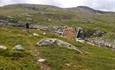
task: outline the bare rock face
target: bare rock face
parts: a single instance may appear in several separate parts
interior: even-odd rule
[[[77,49],[77,47],[71,44],[61,40],[54,38],[47,38],[40,40],[37,44],[37,45],[42,46],[51,46],[60,47],[64,47],[69,49],[73,49],[79,51],[79,53],[83,53],[81,51]]]
[[[24,51],[25,49],[21,46],[23,45],[15,45],[17,46],[13,47],[13,50],[18,51]]]

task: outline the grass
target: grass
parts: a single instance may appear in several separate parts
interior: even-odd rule
[[[12,60],[12,58],[0,56],[0,61],[1,67],[0,65],[0,70],[38,70],[38,67],[37,66],[33,61],[32,57],[26,57],[15,60]]]
[[[1,34],[0,35],[0,45],[4,45],[8,47],[8,49],[10,49],[11,51],[8,52],[10,53],[14,56],[2,56],[1,52],[0,55],[0,64],[3,66],[0,66],[0,70],[38,70],[39,68],[37,64],[36,63],[35,57],[34,57],[31,52],[30,56],[28,53],[28,55],[24,55],[25,54],[21,52],[17,53],[19,52],[12,52],[11,53],[12,49],[15,45],[20,44],[23,46],[25,47],[23,48],[30,49],[30,45],[27,40],[29,39],[29,38],[25,36],[30,35],[25,32],[23,32],[23,29],[17,28],[8,27],[4,28],[6,27],[1,27],[0,30]],[[23,55],[24,57],[19,57]],[[17,54],[12,54],[15,53]]]
[[[105,49],[92,46],[84,44],[82,44],[83,48],[82,46],[82,51],[83,49],[89,53],[86,55],[77,54],[76,51],[72,50],[70,50],[63,48],[55,48],[45,47],[41,47],[39,48],[41,53],[41,56],[46,59],[47,59],[47,63],[51,66],[53,70],[113,70],[115,69],[114,65],[115,67],[115,58],[114,60],[115,54],[114,56],[115,52],[113,52],[109,49]],[[70,64],[70,66],[68,66],[65,64]]]

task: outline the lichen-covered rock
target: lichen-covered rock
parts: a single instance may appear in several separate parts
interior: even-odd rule
[[[18,51],[24,51],[25,49],[21,46],[23,45],[15,45],[17,46],[13,47],[13,50]]]

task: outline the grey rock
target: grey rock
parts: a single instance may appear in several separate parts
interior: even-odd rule
[[[50,46],[63,47],[70,49],[72,49],[76,50],[80,53],[83,53],[78,49],[77,48],[77,47],[67,42],[54,38],[47,38],[40,40],[37,44],[37,45],[42,46]]]
[[[38,58],[38,62],[42,63],[46,61],[46,59],[44,59],[40,58],[39,60]]]
[[[55,39],[47,38],[48,39],[43,39],[38,42],[37,45],[42,46],[46,46],[57,45],[55,44],[56,40]]]
[[[103,40],[105,39],[99,38],[89,38],[86,40],[96,45],[103,47],[112,48],[112,49],[115,48],[115,42],[113,41]]]
[[[99,30],[98,30],[96,31],[95,31],[93,35],[98,36],[96,37],[100,37],[104,35],[105,34],[107,33]]]
[[[33,33],[33,36],[38,37],[39,37],[39,34],[35,33]]]
[[[18,51],[24,51],[25,49],[21,46],[23,45],[15,45],[17,46],[13,47],[13,50]]]

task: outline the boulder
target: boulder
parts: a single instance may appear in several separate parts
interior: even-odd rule
[[[63,47],[70,49],[72,49],[76,50],[80,53],[83,53],[81,51],[77,49],[77,47],[71,44],[61,40],[54,38],[47,38],[40,40],[37,44],[37,45],[42,46],[50,46]]]
[[[43,39],[38,42],[37,45],[42,46],[46,46],[57,45],[55,43],[55,39],[51,39],[48,38],[44,39]]]
[[[64,64],[69,67],[72,65],[68,63]]]
[[[13,47],[13,50],[18,51],[24,51],[25,49],[21,46],[23,45],[15,45],[17,46]]]

